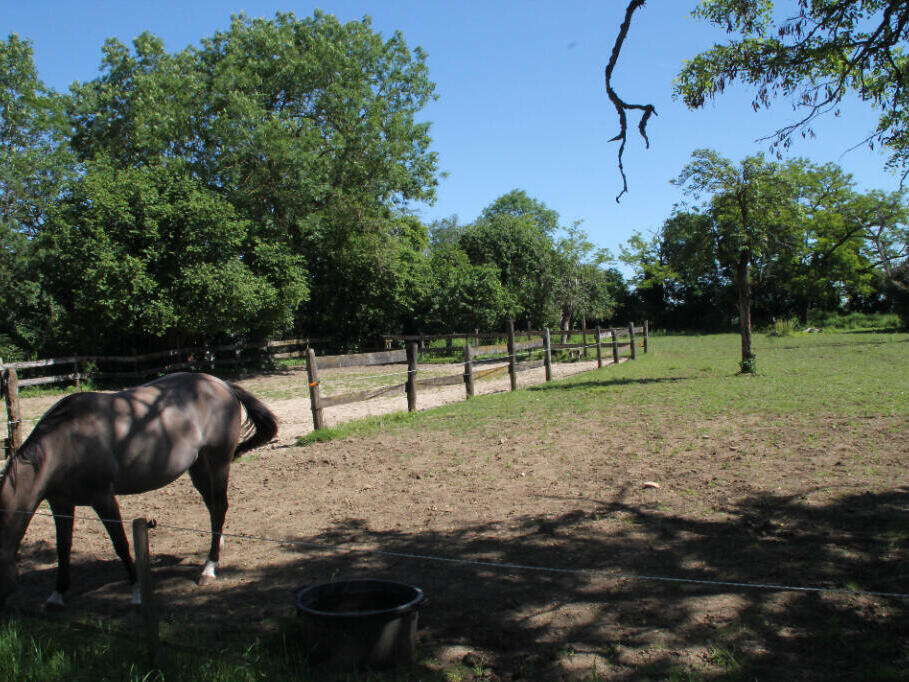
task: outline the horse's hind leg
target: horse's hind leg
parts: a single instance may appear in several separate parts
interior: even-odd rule
[[[45,608],[52,610],[62,609],[65,605],[64,595],[70,586],[70,563],[75,507],[71,504],[48,500],[49,501],[55,524],[57,557],[58,563],[56,577],[56,586],[55,590],[45,603]]]
[[[114,495],[110,496],[92,505],[108,533],[116,553],[123,563],[128,575],[133,594],[132,603],[137,604],[141,603],[137,580],[137,576],[134,563],[130,554],[128,541],[126,536],[118,503]]]
[[[202,454],[188,471],[194,485],[199,491],[210,513],[211,529],[211,544],[208,558],[197,583],[202,586],[212,583],[216,578],[216,570],[223,544],[222,532],[228,507],[227,493],[229,469],[229,464],[212,467],[210,460],[210,452],[208,457]],[[231,460],[229,454],[225,461]]]

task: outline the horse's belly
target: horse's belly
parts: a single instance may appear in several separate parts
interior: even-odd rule
[[[198,452],[194,451],[172,452],[165,456],[156,456],[150,457],[145,453],[141,453],[134,457],[126,457],[122,460],[115,482],[115,494],[135,494],[157,489],[165,486],[171,483],[181,476],[196,460]]]

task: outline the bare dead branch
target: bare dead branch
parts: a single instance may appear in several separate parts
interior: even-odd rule
[[[638,127],[639,132],[645,143],[645,147],[649,149],[649,140],[645,129],[651,116],[656,114],[655,107],[651,104],[633,104],[625,102],[615,91],[612,86],[612,75],[629,29],[633,13],[645,4],[645,0],[630,0],[625,12],[625,16],[615,41],[609,61],[605,69],[605,84],[607,95],[615,108],[619,118],[620,128],[620,133],[609,141],[619,141],[618,163],[623,185],[621,192],[616,196],[616,203],[620,201],[621,196],[628,191],[627,180],[623,164],[623,157],[627,139],[627,113],[630,109],[643,111]]]

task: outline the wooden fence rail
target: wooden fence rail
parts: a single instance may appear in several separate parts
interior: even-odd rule
[[[366,353],[317,356],[311,345],[322,340],[308,338],[270,341],[266,343],[227,345],[208,348],[189,348],[157,352],[134,356],[79,356],[6,363],[0,362],[0,386],[7,410],[7,437],[4,444],[7,456],[21,447],[23,430],[18,391],[19,387],[59,383],[75,383],[77,387],[85,379],[127,378],[137,380],[156,374],[188,369],[212,371],[224,365],[237,369],[243,366],[242,352],[251,351],[272,359],[305,358],[314,430],[324,428],[324,408],[377,398],[403,394],[407,396],[409,411],[416,410],[418,389],[464,383],[467,398],[475,395],[475,381],[508,372],[512,391],[517,389],[516,374],[544,366],[546,381],[552,381],[552,355],[554,351],[566,352],[573,361],[585,356],[589,348],[595,347],[598,367],[603,367],[603,346],[611,348],[613,364],[622,361],[620,349],[629,348],[626,359],[636,358],[636,337],[641,334],[644,353],[649,351],[649,325],[645,321],[642,327],[635,327],[633,323],[623,328],[581,330],[581,343],[551,343],[551,330],[516,332],[511,324],[505,333],[493,332],[424,336],[386,337],[386,347],[399,340],[407,344],[406,348]],[[407,362],[406,381],[329,396],[323,396],[319,370],[401,364]],[[419,378],[419,350],[424,340],[429,339],[465,339],[463,372],[439,377]],[[18,372],[73,366],[74,372],[21,378]],[[132,364],[132,370],[98,370],[97,365]],[[504,337],[506,344],[479,345],[481,339],[498,340]],[[578,331],[557,330],[558,335],[579,335]],[[139,367],[143,363],[157,361],[153,367]],[[529,340],[517,342],[517,336],[527,336]],[[592,336],[593,344],[588,344],[587,334]],[[499,366],[482,369],[486,364]]]
[[[557,350],[567,351],[576,360],[588,349],[587,339],[583,339],[581,343],[551,343],[551,330],[545,330],[519,333],[542,336],[540,340],[516,342],[516,331],[509,325],[505,344],[479,345],[479,339],[501,339],[502,333],[476,333],[424,336],[386,336],[386,349],[396,342],[407,343],[407,350],[388,350],[384,352],[317,357],[312,352],[308,355],[310,397],[313,408],[313,423],[316,430],[325,426],[320,409],[382,397],[407,395],[409,412],[416,410],[418,388],[464,384],[467,398],[475,396],[475,381],[508,372],[512,391],[517,389],[516,375],[520,372],[545,367],[547,381],[552,381],[552,351]],[[399,364],[407,361],[407,381],[330,396],[323,396],[321,383],[318,379],[320,370],[341,367],[373,366],[384,364]],[[419,350],[426,339],[465,339],[463,373],[419,379]],[[604,366],[603,345],[611,346],[613,362],[618,364],[622,359],[620,349],[629,348],[629,353],[625,359],[634,359],[636,334],[643,334],[643,348],[647,353],[649,341],[648,322],[636,328],[633,323],[624,328],[596,329],[590,331],[597,354],[598,367]],[[518,360],[518,355],[524,353],[531,355],[536,351],[542,351],[542,358]],[[488,364],[497,366],[486,369],[476,369]],[[619,342],[619,337],[628,337],[629,341]]]

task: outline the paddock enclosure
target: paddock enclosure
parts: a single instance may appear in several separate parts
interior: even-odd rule
[[[294,615],[293,593],[302,586],[342,578],[376,577],[418,585],[429,598],[421,613],[416,679],[700,679],[733,674],[743,666],[760,679],[847,679],[861,672],[909,670],[906,599],[867,592],[905,592],[909,490],[905,467],[909,451],[906,413],[873,413],[850,419],[835,412],[809,419],[790,414],[710,413],[645,399],[645,391],[669,391],[676,380],[695,387],[707,368],[667,379],[648,374],[646,361],[595,370],[596,361],[559,365],[560,371],[579,375],[545,384],[540,369],[522,374],[522,390],[495,398],[481,397],[486,391],[508,391],[508,377],[479,384],[471,429],[448,428],[464,405],[463,387],[439,388],[438,404],[447,389],[461,405],[444,408],[418,428],[387,428],[368,436],[298,447],[294,438],[312,429],[303,367],[251,377],[239,382],[270,406],[282,421],[279,439],[233,464],[226,540],[216,584],[201,589],[194,584],[207,548],[204,505],[186,476],[160,491],[119,498],[124,519],[146,516],[159,524],[149,532],[154,580],[163,624],[197,624],[217,639],[272,632]],[[129,592],[103,529],[85,509],[76,522],[68,619],[90,614],[129,618]],[[20,589],[10,600],[13,606],[34,607],[53,589],[54,526],[41,507],[22,545]],[[407,410],[402,396],[325,409],[328,426],[340,420],[344,409]],[[515,407],[486,420],[482,406],[489,400],[513,401]],[[23,417],[42,412],[52,398],[23,398]],[[854,587],[859,593],[783,590],[778,586]],[[568,407],[561,398],[573,391],[586,397]],[[428,392],[421,395],[420,409],[432,406]],[[874,454],[856,465],[856,452]]]

